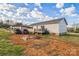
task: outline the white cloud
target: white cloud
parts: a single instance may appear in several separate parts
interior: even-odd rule
[[[28,3],[25,3],[26,6],[28,6]]]
[[[70,16],[79,16],[79,15],[75,13]]]
[[[5,3],[1,3],[0,6],[0,10],[14,10],[16,7],[13,5]]]
[[[76,8],[72,5],[71,7],[65,9],[64,11],[66,15],[71,15],[75,13]]]
[[[64,11],[63,7],[60,11],[60,13],[63,13]]]
[[[35,10],[30,11],[32,10],[28,10],[30,9],[26,7],[20,7],[16,9],[16,6],[9,4],[0,4],[0,19],[5,20],[3,21],[8,20],[14,20],[16,22],[17,21],[18,22],[22,22],[23,21],[27,23],[29,23],[29,19],[30,21],[31,19],[33,24],[33,20],[36,21],[46,21],[52,19],[52,17],[50,17],[46,15],[45,15],[40,11],[36,8],[33,9]],[[38,4],[39,9],[40,8],[40,4]]]
[[[4,10],[3,9],[2,14],[7,14],[7,12],[8,11]]]
[[[17,9],[17,13],[20,14],[25,13],[29,13],[31,11],[29,9],[24,7],[21,7]]]
[[[14,16],[13,15],[13,12],[8,12],[6,15],[10,17]]]
[[[41,3],[35,3],[35,6],[40,7],[38,8],[42,9]]]
[[[64,3],[57,3],[56,6],[58,8],[63,8],[64,7]]]
[[[36,8],[34,8],[34,11],[38,11],[38,9]]]
[[[4,20],[9,20],[11,17],[11,20],[14,13],[13,11],[16,11],[16,6],[15,6],[11,4],[4,3],[0,3],[0,20],[1,18],[4,22]]]
[[[70,5],[72,6],[64,9],[62,8],[60,11],[61,14],[65,16],[65,15],[70,16],[76,16],[77,14],[76,13],[76,9],[74,5]]]
[[[35,9],[31,11],[31,16],[35,18],[43,18],[43,16],[42,12],[38,11],[35,7]]]
[[[1,20],[5,21],[5,20],[14,20],[15,21],[15,20],[19,22],[22,22],[22,19],[24,21],[24,20],[27,20],[28,17],[30,18],[29,16],[31,15],[28,15],[30,13],[30,10],[27,8],[26,7],[19,7],[19,8],[16,8],[16,6],[10,4],[2,4],[2,3],[0,4],[0,18]],[[24,15],[23,14],[26,14],[26,16]],[[22,14],[22,15],[21,15]]]
[[[35,10],[32,10],[30,14],[31,16],[34,20],[43,21],[51,20],[53,18],[48,16],[49,15],[45,15],[36,8],[33,9]],[[28,16],[29,16],[29,15],[28,14]]]
[[[52,20],[54,18],[47,16],[45,16],[44,19],[44,21]]]
[[[27,14],[27,18],[30,18],[30,14]]]

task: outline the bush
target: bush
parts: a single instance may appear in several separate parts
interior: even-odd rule
[[[74,28],[68,28],[68,32],[74,32]]]
[[[0,28],[9,28],[10,26],[11,25],[5,24],[0,23]]]
[[[70,28],[69,30],[68,28],[68,32],[72,32],[79,33],[79,29],[78,27],[75,31],[74,28]]]
[[[49,31],[47,30],[46,29],[44,34],[49,34]]]
[[[78,33],[79,33],[79,28],[77,28],[75,32]]]

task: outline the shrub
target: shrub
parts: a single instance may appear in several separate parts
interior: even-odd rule
[[[75,32],[78,33],[79,33],[79,28],[77,28]]]
[[[9,28],[10,26],[11,25],[5,24],[0,23],[0,28]]]

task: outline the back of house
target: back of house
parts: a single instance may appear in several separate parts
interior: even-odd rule
[[[57,35],[63,34],[67,32],[67,22],[65,18],[57,18],[59,19],[54,19],[47,21],[36,23],[29,25],[33,27],[33,32],[37,32],[44,33],[42,32],[46,31],[52,34],[53,33]]]

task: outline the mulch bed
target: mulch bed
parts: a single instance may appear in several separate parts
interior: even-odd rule
[[[15,34],[10,37],[12,43],[14,44],[21,45],[25,47],[25,50],[23,52],[24,55],[31,56],[79,56],[79,47],[76,47],[71,44],[64,41],[60,41],[56,39],[58,38],[54,37],[53,38],[49,40],[45,40],[44,38],[42,39],[43,38],[39,36],[39,38],[37,38],[33,35],[30,35],[31,38],[26,40],[25,42],[22,38],[22,37],[26,36],[24,37],[29,37],[29,35],[17,35]]]

